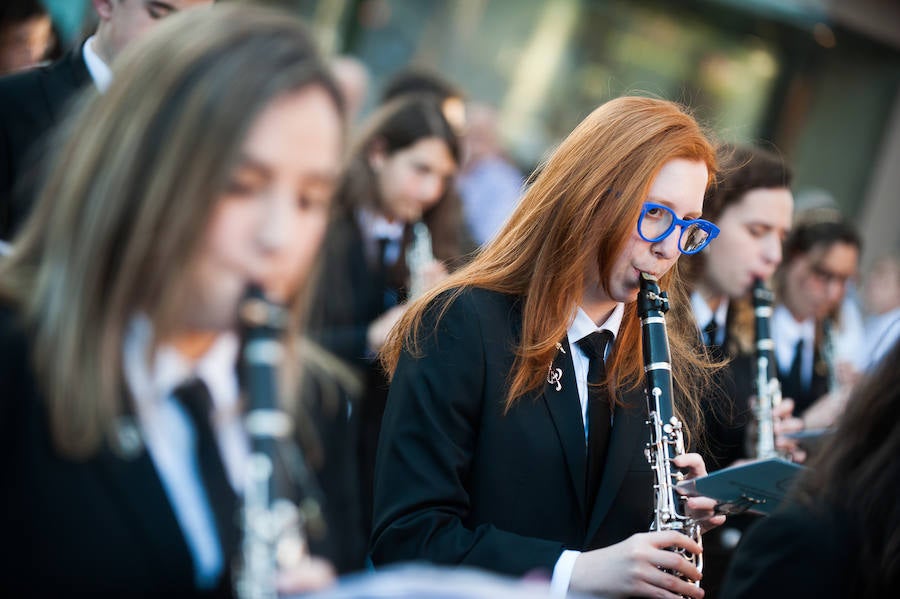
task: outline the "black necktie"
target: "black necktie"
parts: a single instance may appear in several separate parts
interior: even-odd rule
[[[706,325],[703,330],[705,345],[710,348],[718,345],[717,340],[717,332],[718,326],[714,317]]]
[[[172,394],[184,406],[194,426],[196,434],[196,451],[199,469],[210,507],[213,513],[226,569],[237,548],[237,528],[235,523],[237,504],[237,497],[228,479],[210,421],[212,401],[208,388],[201,379],[192,379],[179,386]]]
[[[378,237],[376,240],[376,265],[379,272],[384,273],[387,271],[388,265],[386,257],[387,249],[390,242],[390,239],[386,237]]]
[[[588,400],[587,405],[588,441],[586,483],[586,504],[590,512],[597,497],[605,461],[611,428],[611,408],[606,386],[605,354],[607,346],[612,341],[612,334],[605,330],[592,333],[576,342],[589,359],[588,380]]]

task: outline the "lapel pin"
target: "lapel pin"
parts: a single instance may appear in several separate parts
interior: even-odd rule
[[[561,368],[553,368],[552,364],[548,367],[548,371],[547,382],[550,384],[555,386],[556,391],[561,391],[562,386],[561,384],[562,372]]]
[[[131,460],[139,457],[144,448],[142,435],[134,418],[127,416],[119,418],[115,433],[115,438],[116,444],[115,449],[119,456],[127,460]]]

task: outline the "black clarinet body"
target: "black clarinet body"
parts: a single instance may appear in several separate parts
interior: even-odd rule
[[[240,363],[240,373],[246,401],[245,426],[250,442],[250,454],[245,474],[242,508],[242,541],[240,561],[236,570],[236,592],[241,599],[273,599],[277,597],[276,579],[279,568],[289,568],[307,555],[303,514],[293,499],[293,473],[288,471],[284,458],[285,450],[293,446],[293,419],[279,404],[279,374],[285,355],[283,343],[287,314],[284,308],[268,301],[260,288],[251,285],[239,309],[243,338]]]
[[[672,377],[669,346],[665,315],[669,308],[667,293],[660,291],[656,277],[641,272],[640,289],[637,302],[638,315],[641,321],[643,358],[651,437],[648,447],[648,458],[655,475],[654,491],[655,497],[654,519],[650,526],[651,531],[676,530],[691,537],[696,543],[701,544],[700,526],[684,511],[684,499],[676,490],[676,485],[684,478],[683,474],[671,461],[685,452],[682,424],[674,413]],[[673,548],[692,562],[698,570],[702,570],[702,555],[695,555]]]

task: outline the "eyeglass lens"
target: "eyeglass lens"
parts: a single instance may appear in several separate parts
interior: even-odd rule
[[[659,241],[673,232],[674,214],[670,211],[655,207],[649,207],[645,211],[640,222],[640,234],[646,239],[652,241]],[[708,231],[695,224],[690,224],[680,234],[679,244],[681,251],[691,253],[702,247],[709,235]]]

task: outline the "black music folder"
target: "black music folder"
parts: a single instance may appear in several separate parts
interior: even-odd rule
[[[747,511],[767,515],[774,511],[787,494],[796,478],[805,468],[797,464],[778,458],[773,458],[734,466],[717,471],[707,476],[680,482],[676,488],[689,496],[706,496],[717,500],[716,512],[726,514],[735,514]]]

